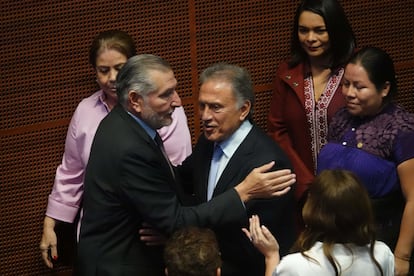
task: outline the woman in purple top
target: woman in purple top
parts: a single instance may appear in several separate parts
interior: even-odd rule
[[[48,204],[44,221],[42,238],[40,244],[41,251],[43,260],[48,267],[52,268],[53,264],[48,254],[49,249],[53,259],[57,259],[57,237],[55,231],[56,223],[60,221],[73,223],[80,209],[83,192],[83,179],[94,135],[100,122],[117,103],[115,84],[116,76],[129,57],[136,55],[135,41],[125,32],[117,30],[111,30],[100,33],[93,41],[90,49],[89,60],[96,73],[96,81],[101,89],[80,102],[73,115],[68,129],[62,162],[57,169],[53,188],[48,200]],[[184,109],[181,107],[176,109],[172,115],[173,121],[170,126],[159,129],[159,133],[164,143],[165,149],[172,163],[176,165],[180,164],[192,152],[191,138]]]
[[[340,168],[349,170],[357,174],[367,189],[372,200],[378,229],[378,239],[384,241],[394,250],[396,275],[408,275],[411,257],[414,245],[414,115],[392,102],[397,92],[397,85],[393,63],[389,55],[381,49],[369,47],[361,50],[354,55],[346,67],[343,82],[342,89],[347,105],[336,114],[329,127],[328,142],[321,150],[318,159],[318,173],[326,169]]]

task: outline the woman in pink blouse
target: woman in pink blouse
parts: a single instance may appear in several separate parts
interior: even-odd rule
[[[83,191],[83,179],[94,135],[100,122],[117,103],[117,98],[115,84],[116,77],[120,69],[126,62],[129,57],[136,55],[136,49],[134,41],[127,33],[117,30],[111,30],[100,33],[93,41],[90,49],[89,60],[96,73],[96,81],[101,89],[80,102],[73,115],[68,129],[62,162],[57,169],[53,188],[49,197],[40,245],[43,260],[48,267],[52,268],[53,264],[48,252],[55,261],[58,257],[57,246],[57,239],[55,228],[58,221],[73,223],[81,207]],[[159,133],[164,143],[166,151],[172,163],[178,166],[192,151],[191,138],[184,109],[180,107],[175,109],[172,117],[173,121],[171,125],[160,129]]]

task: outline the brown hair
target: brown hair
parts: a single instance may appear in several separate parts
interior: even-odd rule
[[[351,251],[349,244],[360,246],[370,245],[369,253],[373,262],[378,268],[383,276],[383,272],[373,253],[375,241],[374,220],[371,202],[367,192],[358,179],[353,173],[343,170],[325,170],[318,175],[310,187],[308,196],[302,212],[305,229],[300,235],[293,248],[294,251],[301,252],[305,257],[311,258],[304,253],[308,250],[318,241],[323,242],[323,251],[326,257],[335,270],[336,275],[340,275],[341,269],[339,263],[335,259],[332,252],[334,244],[341,243]]]
[[[215,276],[218,268],[221,268],[221,260],[220,253],[216,237],[213,231],[207,228],[201,228],[190,226],[176,231],[167,242],[164,251],[164,259],[169,276]]]
[[[115,50],[129,58],[136,55],[136,46],[134,41],[131,36],[127,33],[123,31],[119,30],[109,30],[102,32],[97,35],[92,42],[89,53],[89,62],[95,69],[96,65],[96,61],[97,57],[102,50],[107,49],[111,49]]]

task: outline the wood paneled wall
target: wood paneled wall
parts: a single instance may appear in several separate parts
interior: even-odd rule
[[[216,61],[226,61],[248,68],[253,78],[257,100],[255,120],[264,129],[271,95],[271,81],[278,64],[289,55],[289,45],[294,11],[298,1],[274,1],[266,0],[244,1],[231,0],[121,1],[108,0],[92,1],[32,1],[1,1],[1,49],[0,54],[1,66],[0,129],[1,148],[0,167],[1,218],[0,275],[50,275],[71,270],[68,266],[60,265],[53,271],[49,271],[42,263],[38,249],[47,198],[52,186],[56,167],[61,161],[67,127],[72,114],[80,100],[97,90],[94,73],[88,62],[88,53],[90,42],[97,33],[103,30],[116,28],[125,30],[135,38],[139,53],[152,53],[165,57],[173,65],[179,84],[178,89],[185,108],[194,143],[200,132],[200,127],[196,104],[199,72]],[[342,1],[357,37],[359,46],[372,45],[384,48],[392,55],[396,64],[400,89],[399,102],[414,112],[414,25],[414,1],[370,0],[362,1],[348,0]]]

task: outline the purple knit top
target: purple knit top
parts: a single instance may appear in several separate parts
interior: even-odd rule
[[[400,189],[400,185],[396,167],[401,163],[409,159],[414,158],[414,115],[404,110],[403,108],[393,104],[389,104],[379,113],[371,117],[360,117],[352,116],[346,108],[339,110],[332,120],[329,127],[328,138],[328,144],[323,147],[318,157],[318,161],[317,174],[325,169],[345,169],[353,172],[362,180],[372,198],[382,197],[396,190]]]

